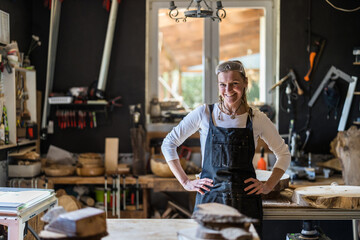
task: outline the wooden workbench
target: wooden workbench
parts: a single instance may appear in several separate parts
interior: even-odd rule
[[[121,240],[136,239],[159,240],[179,240],[177,232],[181,230],[185,230],[189,235],[193,236],[199,224],[192,219],[107,219],[107,232],[110,234],[102,239],[104,240]],[[256,231],[253,227],[249,231]],[[254,239],[258,239],[256,236]]]

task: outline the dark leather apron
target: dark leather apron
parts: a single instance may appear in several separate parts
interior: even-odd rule
[[[206,191],[204,195],[197,193],[195,205],[195,211],[197,204],[213,202],[221,203],[236,208],[241,213],[253,218],[259,219],[260,223],[255,226],[261,238],[262,221],[263,213],[261,196],[255,194],[247,195],[244,189],[253,182],[245,184],[244,180],[251,177],[256,178],[255,171],[252,162],[255,151],[255,147],[253,133],[252,120],[249,113],[247,120],[246,128],[225,128],[214,126],[212,115],[214,105],[209,105],[210,111],[209,130],[206,142],[203,166],[201,174],[201,178],[208,178],[213,180],[213,186],[210,191]]]

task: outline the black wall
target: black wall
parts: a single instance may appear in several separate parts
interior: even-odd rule
[[[31,40],[32,28],[32,13],[31,8],[32,4],[31,1],[21,0],[16,1],[4,0],[0,0],[0,10],[10,14],[10,41],[15,40],[17,41],[20,51],[27,51]]]
[[[280,42],[280,75],[285,76],[290,68],[294,69],[300,84],[306,93],[297,100],[296,107],[296,131],[301,133],[303,140],[305,131],[300,131],[308,126],[306,126],[308,111],[307,103],[309,99],[309,95],[313,94],[321,82],[332,65],[351,76],[355,76],[360,77],[360,66],[353,65],[355,58],[353,54],[353,48],[360,45],[360,11],[349,13],[343,12],[336,10],[322,0],[312,0],[308,1],[300,0],[293,0],[291,1],[281,1],[281,18],[280,23],[281,27]],[[341,99],[338,114],[338,119],[334,121],[333,114],[327,120],[327,106],[321,94],[317,101],[310,111],[311,116],[308,128],[311,129],[310,139],[305,150],[315,153],[329,153],[329,144],[336,136],[342,108],[347,91],[348,84],[342,80],[338,80],[337,82],[341,95]],[[311,32],[320,36],[326,40],[326,44],[318,65],[312,75],[312,79],[307,83],[303,78],[308,71],[309,59],[307,50],[308,38],[308,22],[309,2],[311,2]],[[282,133],[288,133],[290,115],[281,110],[279,117],[279,131]],[[346,130],[356,117],[360,117],[359,106],[359,97],[355,96],[349,116]],[[348,1],[332,0],[331,2],[340,7],[351,9],[359,6],[359,2],[353,1]],[[355,89],[359,92],[359,86]],[[280,88],[283,92],[284,87]]]
[[[98,114],[98,128],[85,130],[71,129],[60,130],[57,126],[55,116],[53,111],[50,117],[55,120],[55,134],[48,137],[48,141],[42,147],[42,151],[46,150],[48,145],[52,144],[72,152],[104,152],[105,137],[120,137],[119,152],[131,152],[131,147],[129,133],[130,124],[129,105],[140,103],[144,106],[145,92],[145,0],[123,0],[119,5],[113,43],[105,95],[108,100],[121,95],[123,107],[114,109],[105,120],[105,114]],[[53,91],[58,92],[65,92],[72,87],[90,86],[93,82],[98,80],[108,21],[109,13],[102,5],[102,0],[71,0],[62,2]],[[43,1],[33,0],[33,28],[44,42],[43,47],[33,54],[32,58],[38,73],[38,87],[42,92],[45,88],[49,29],[50,9],[43,7]]]

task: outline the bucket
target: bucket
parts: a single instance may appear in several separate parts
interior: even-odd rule
[[[95,191],[95,198],[96,202],[102,202],[103,204],[104,200],[104,188],[95,188],[94,193]],[[109,188],[107,191],[107,202],[110,203],[110,198],[111,192]]]

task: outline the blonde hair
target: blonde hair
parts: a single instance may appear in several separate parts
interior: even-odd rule
[[[246,73],[243,65],[242,62],[241,62],[237,60],[232,60],[234,61],[226,61],[219,64],[216,68],[215,73],[217,76],[222,72],[234,71],[239,72],[242,77],[243,77],[246,82],[247,80]],[[252,111],[248,104],[247,99],[246,92],[246,88],[245,88],[241,99],[242,103],[244,103],[245,108],[249,115],[253,116]],[[220,98],[220,101],[222,101],[222,98]]]

